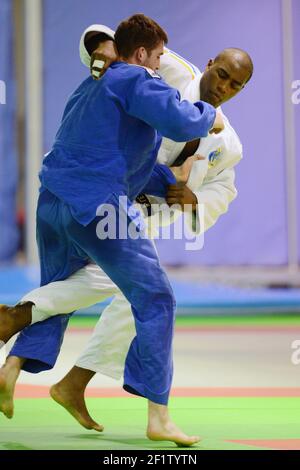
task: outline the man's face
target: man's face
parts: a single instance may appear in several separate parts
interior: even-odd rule
[[[160,67],[160,59],[164,52],[164,44],[162,41],[158,46],[149,53],[146,50],[146,57],[143,65],[155,71],[156,73]]]
[[[205,101],[216,107],[231,99],[243,89],[249,77],[250,73],[248,68],[242,64],[238,58],[234,56],[225,56],[215,60],[210,60],[200,81],[200,92],[201,100]]]

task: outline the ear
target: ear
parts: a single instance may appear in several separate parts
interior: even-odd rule
[[[208,71],[214,63],[214,59],[210,58],[206,66],[205,71]]]
[[[137,49],[136,49],[135,53],[136,59],[139,65],[144,65],[145,62],[148,56],[146,49],[142,46]]]

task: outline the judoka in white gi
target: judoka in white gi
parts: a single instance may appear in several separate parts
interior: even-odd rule
[[[86,427],[97,429],[97,424],[90,417],[85,407],[83,393],[86,385],[95,372],[100,372],[115,378],[120,378],[124,370],[124,363],[130,343],[135,335],[135,328],[130,306],[117,288],[97,266],[90,264],[64,281],[49,284],[27,295],[23,300],[29,300],[35,303],[32,316],[33,322],[40,321],[58,312],[65,313],[91,305],[113,295],[114,299],[110,306],[105,309],[85,350],[76,363],[76,367],[70,372],[64,380],[52,388],[52,394],[55,399],[68,408],[78,421]],[[194,201],[191,197],[195,196],[198,202],[205,205],[204,228],[194,222],[199,218],[199,207],[195,204],[195,212],[185,214],[186,222],[192,230],[206,230],[213,225],[221,214],[227,211],[228,205],[237,196],[234,184],[234,166],[241,158],[242,148],[238,137],[224,116],[225,129],[219,136],[213,135],[201,140],[196,153],[206,156],[206,160],[195,162],[186,188],[179,188],[169,194],[169,200],[176,196],[179,203]],[[168,49],[162,57],[159,72],[167,82],[180,90],[182,97],[192,102],[200,98],[200,87],[201,73],[197,68]],[[159,162],[172,165],[185,146],[164,138],[158,157]],[[98,25],[93,25],[83,34],[81,42],[81,58],[88,67],[91,60],[83,41],[90,33],[102,32],[112,36],[113,31]],[[230,98],[240,90],[249,77],[249,72],[239,85],[235,83],[219,97],[223,102]],[[233,53],[228,51],[225,57],[225,72],[221,67],[218,74],[227,73]],[[71,392],[75,385],[77,397]],[[208,85],[213,81],[209,76]]]

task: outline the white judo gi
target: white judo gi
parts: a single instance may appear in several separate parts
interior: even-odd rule
[[[58,314],[69,313],[79,309],[89,307],[114,295],[113,301],[104,310],[85,349],[78,359],[75,365],[118,379],[123,375],[125,359],[131,342],[135,335],[135,327],[130,305],[115,285],[97,265],[90,264],[63,281],[55,282],[39,288],[27,294],[22,300],[34,302],[32,324]],[[205,231],[215,224],[221,214],[227,212],[229,204],[238,195],[234,184],[235,174],[234,167],[242,157],[242,146],[239,138],[224,115],[225,128],[219,135],[213,134],[201,139],[197,153],[207,158],[194,162],[187,185],[196,196],[198,201],[198,211],[195,216],[189,212],[184,214],[185,222],[195,235]],[[194,102],[200,99],[200,85],[201,73],[198,68],[167,48],[165,53],[161,58],[160,74],[169,85],[178,89],[182,98]],[[177,143],[164,138],[158,156],[158,162],[171,166],[184,148],[185,143]],[[80,46],[81,60],[89,67],[89,56],[85,48],[83,38],[88,31],[104,32],[109,35],[114,33],[100,25],[93,25],[84,32]],[[169,223],[169,214],[165,207],[159,218],[160,224]],[[151,223],[152,229],[158,221],[158,214],[153,214]],[[201,205],[204,205],[204,221],[201,216]],[[152,197],[151,202],[163,202]],[[201,220],[199,224],[195,224],[195,217]],[[183,214],[178,210],[178,216]]]

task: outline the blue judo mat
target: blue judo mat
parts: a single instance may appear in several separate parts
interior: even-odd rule
[[[170,277],[177,301],[178,309],[178,314],[216,315],[227,314],[253,314],[284,313],[282,312],[296,313],[300,313],[300,289],[291,288],[287,289],[279,288],[249,288],[233,287],[217,284],[201,284],[194,281],[178,281]],[[0,268],[0,303],[8,304],[12,305],[18,302],[25,293],[35,288],[39,285],[39,270],[35,267],[8,267],[6,268]],[[80,312],[81,313],[98,314],[108,304],[109,300]]]

